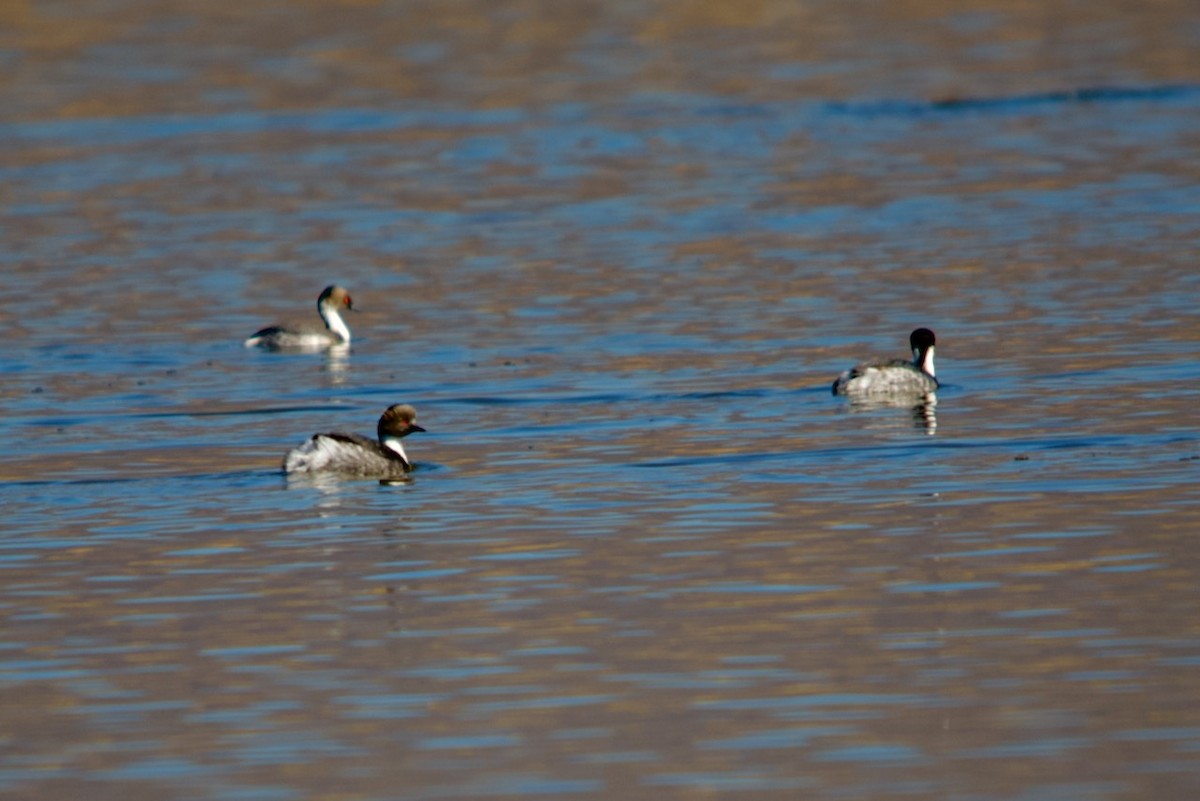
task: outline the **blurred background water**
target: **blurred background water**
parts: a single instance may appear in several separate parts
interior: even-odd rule
[[[1192,2],[700,2],[108,2],[0,2],[0,272],[5,292],[0,471],[0,789],[6,798],[177,799],[710,798],[1191,799],[1200,794],[1200,678],[1197,299],[1200,294],[1200,12]],[[281,454],[316,430],[371,430],[381,410],[413,402],[427,431],[406,441],[419,468],[404,486],[365,480],[285,481]],[[834,375],[867,355],[905,356],[908,331],[923,324],[939,332],[936,406],[860,409],[828,395]],[[314,315],[316,294],[338,281],[355,296],[354,345],[346,357],[248,352],[240,342],[262,324]]]

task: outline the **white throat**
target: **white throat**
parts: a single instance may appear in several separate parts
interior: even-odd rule
[[[338,311],[334,306],[323,306],[320,310],[321,316],[329,330],[339,337],[343,342],[349,344],[351,337],[351,332]]]
[[[926,352],[923,362],[918,362],[918,367],[930,376],[935,376],[934,357],[934,346],[930,346]],[[915,353],[914,356],[915,359],[919,358],[919,353]]]
[[[396,437],[384,437],[381,442],[382,446],[397,454],[403,459],[406,464],[411,464],[408,459],[401,442],[400,438]]]

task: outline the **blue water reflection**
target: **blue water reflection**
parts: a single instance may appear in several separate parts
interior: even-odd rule
[[[263,9],[230,12],[210,41],[210,10],[154,11],[125,37],[116,6],[111,29],[32,8],[12,19],[12,113],[0,126],[9,341],[0,364],[1,499],[0,678],[0,788],[24,796],[151,795],[205,799],[758,796],[774,798],[1191,799],[1200,731],[1194,707],[1197,480],[1195,319],[1197,215],[1195,76],[1110,58],[1124,83],[1077,86],[1054,63],[1125,42],[1127,54],[1161,52],[1141,31],[1162,23],[1158,5],[1093,49],[1076,42],[1094,12],[1043,62],[1011,55],[1037,37],[1001,8],[930,14],[878,9],[899,49],[880,48],[837,9],[748,8],[737,21],[705,5],[563,10],[543,31],[534,10],[466,5],[409,14],[399,32],[384,3],[328,8],[287,9],[288,24],[245,30]],[[400,485],[348,478],[284,479],[281,455],[314,431],[367,429],[383,404],[412,401],[429,431],[411,445],[418,468]],[[918,323],[939,331],[937,404],[849,404],[828,395],[831,378],[862,354],[887,353]],[[310,314],[314,291],[336,279],[361,299],[353,347],[338,355],[248,353],[240,339],[278,313]],[[925,67],[892,63],[930,52],[959,67],[950,85],[921,90]],[[25,45],[40,20],[62,36],[36,52],[47,77],[32,81]],[[214,61],[207,40],[254,56]]]

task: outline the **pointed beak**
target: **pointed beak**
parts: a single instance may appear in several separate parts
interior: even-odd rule
[[[420,432],[426,432],[426,429],[414,423],[409,425],[407,433]]]

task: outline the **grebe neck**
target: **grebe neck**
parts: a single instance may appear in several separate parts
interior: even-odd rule
[[[408,459],[400,438],[396,437],[387,436],[380,438],[380,443],[385,449],[398,456],[408,469],[412,466]]]
[[[931,376],[935,376],[934,355],[935,346],[930,346],[923,354],[919,351],[915,351],[914,356],[914,364],[921,370]]]
[[[327,307],[323,305],[319,310],[320,314],[328,329],[342,340],[342,342],[348,344],[351,338],[351,333],[338,310],[331,306]]]

